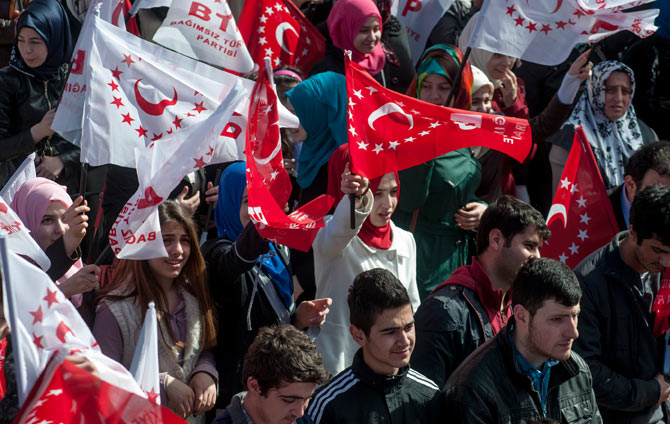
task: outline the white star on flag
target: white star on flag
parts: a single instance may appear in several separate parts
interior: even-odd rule
[[[560,262],[565,263],[568,258],[569,257],[564,254],[566,253],[562,253],[559,257]]]
[[[266,48],[265,50],[265,54],[268,56],[273,56],[273,52],[271,48]]]
[[[349,132],[353,135],[351,136],[356,136],[357,134],[355,129],[352,125],[349,129]]]
[[[273,60],[275,66],[279,66],[281,63],[281,62],[279,58],[275,58],[274,61]]]
[[[271,172],[271,180],[275,180],[279,173],[277,170],[273,170],[275,171]]]
[[[260,26],[257,31],[260,35],[261,34],[265,32],[265,28],[262,26]]]
[[[348,105],[353,108],[354,105],[355,107],[355,104],[351,98],[350,97]]]
[[[375,144],[375,148],[372,150],[377,154],[384,150],[382,146],[382,144]]]
[[[413,137],[407,137],[409,138],[405,138],[404,140],[407,144],[408,141],[410,143],[414,141],[416,139]]]
[[[567,177],[561,180],[560,181],[561,187],[559,188],[564,189],[568,189],[569,191],[570,185],[571,184]]]
[[[589,214],[585,213],[581,215],[580,216],[580,223],[584,223],[588,225],[591,218],[587,215]]]
[[[369,87],[365,87],[369,90],[369,93],[370,95],[378,91],[376,90],[378,89],[373,88],[375,87],[367,86]]]
[[[277,11],[281,11],[283,7],[281,4],[278,3],[274,6]]]
[[[431,133],[430,132],[430,131],[425,130],[419,133],[420,136],[425,136]]]
[[[586,199],[582,196],[580,196],[580,199],[576,200],[579,206],[579,207],[584,208],[586,207]]]
[[[361,94],[362,90],[360,89],[358,90],[353,90],[353,94],[359,98],[360,99],[364,98],[363,97],[362,92]]]
[[[367,150],[367,148],[368,144],[361,140],[361,141],[356,144],[358,144],[358,148],[363,150]]]
[[[268,16],[272,15],[274,12],[274,11],[271,7],[267,7],[266,10],[266,14],[267,12]]]
[[[577,183],[573,184],[570,190],[571,194],[573,194],[579,191],[577,187]]]
[[[389,143],[389,147],[390,149],[394,149],[394,151],[399,144],[398,142],[392,141],[390,142]]]
[[[573,242],[569,248],[569,249],[571,252],[571,254],[577,254],[579,250],[579,246],[577,245]]]
[[[262,15],[260,19],[258,20],[262,23],[266,23],[268,18],[266,16]]]
[[[587,234],[587,230],[579,230],[579,234],[576,236],[581,239],[582,243],[585,239],[588,239],[589,238]]]
[[[265,37],[260,37],[259,40],[259,44],[263,45],[268,43],[267,42],[267,41]]]
[[[432,128],[435,128],[440,126],[441,125],[438,121],[434,122],[429,125],[431,129]]]

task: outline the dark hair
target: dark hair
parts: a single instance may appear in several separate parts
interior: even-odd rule
[[[572,270],[564,263],[548,258],[537,258],[531,257],[521,268],[515,280],[511,290],[512,306],[519,304],[529,311],[532,317],[545,301],[552,299],[561,304],[570,307],[577,305],[581,298],[582,292],[578,281]]]
[[[283,383],[291,383],[298,382],[322,384],[329,380],[329,375],[323,366],[321,356],[318,352],[315,344],[308,336],[291,325],[284,324],[275,326],[261,328],[246,354],[242,371],[242,381],[245,386],[248,378],[252,377],[258,381],[262,396],[265,396],[268,390],[279,387]]]
[[[646,144],[639,148],[628,160],[624,169],[624,175],[630,175],[639,189],[642,183],[644,176],[648,170],[653,170],[663,176],[670,175],[670,142],[666,141],[658,141]]]
[[[530,205],[512,196],[505,195],[501,197],[489,206],[482,215],[477,235],[477,249],[479,254],[483,253],[489,246],[489,233],[494,229],[500,230],[506,241],[506,245],[508,248],[514,236],[525,231],[529,227],[534,227],[543,241],[548,240],[551,234],[541,213]]]
[[[359,328],[368,335],[378,316],[382,314],[384,310],[397,308],[411,304],[407,291],[400,281],[389,271],[385,269],[377,268],[358,274],[349,290],[348,301],[350,312],[350,323]]]
[[[635,196],[630,211],[630,216],[629,221],[636,235],[637,243],[641,244],[644,239],[657,238],[663,245],[670,246],[670,187],[661,185],[654,185],[647,187]]]
[[[277,72],[282,70],[291,71],[298,75],[302,79],[299,80],[293,76],[289,75],[273,75],[275,84],[280,85],[295,83],[300,83],[304,77],[302,71],[297,68],[287,65],[283,65],[273,69],[273,74]]]

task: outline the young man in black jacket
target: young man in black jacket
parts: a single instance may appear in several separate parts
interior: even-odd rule
[[[415,340],[413,312],[408,294],[401,282],[388,270],[376,268],[359,274],[349,291],[348,302],[350,310],[350,333],[361,348],[355,355],[352,365],[333,378],[329,383],[321,387],[313,398],[307,413],[316,424],[355,423],[426,423],[435,422],[434,409],[440,391],[433,381],[408,367]]]
[[[473,352],[452,374],[444,389],[443,415],[448,417],[454,422],[474,424],[481,423],[502,423],[521,424],[529,420],[549,418],[565,423],[602,423],[593,392],[591,374],[585,361],[571,350],[573,341],[578,337],[577,324],[580,307],[581,288],[573,272],[564,264],[549,258],[531,258],[520,270],[512,288],[512,297],[514,316],[500,333]]]
[[[583,356],[592,371],[594,388],[605,423],[653,423],[668,422],[667,402],[670,398],[670,385],[664,376],[663,354],[667,346],[663,335],[656,336],[653,332],[655,316],[651,309],[658,293],[665,268],[670,266],[670,187],[655,185],[646,188],[635,196],[630,211],[629,231],[617,234],[612,241],[584,259],[575,269],[583,291],[582,312],[579,323],[580,336],[574,348]]]
[[[542,244],[550,235],[542,215],[529,204],[510,196],[503,196],[489,206],[482,216],[477,236],[478,257],[473,258],[472,264],[460,267],[422,303],[415,314],[417,341],[411,360],[412,367],[421,373],[428,376],[441,388],[459,364],[479,346],[497,334],[506,324],[511,315],[509,291],[519,270],[530,256],[539,257]]]
[[[235,395],[228,406],[216,419],[213,424],[287,424],[291,423],[302,424],[312,423],[308,417],[303,417],[316,385],[325,383],[329,376],[322,364],[322,359],[314,343],[307,335],[289,324],[262,328],[246,354],[242,373],[247,391]]]

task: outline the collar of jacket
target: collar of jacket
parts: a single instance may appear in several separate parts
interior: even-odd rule
[[[629,235],[627,231],[623,231],[615,235],[605,249],[604,256],[606,276],[612,278],[628,289],[630,289],[631,285],[630,281],[640,281],[640,274],[628,265],[624,261],[620,247],[620,242]]]
[[[409,370],[409,365],[404,367],[399,370],[397,375],[385,375],[375,373],[365,362],[363,358],[363,350],[361,347],[356,353],[352,362],[352,370],[357,377],[363,382],[380,392],[386,392],[390,389],[402,383],[406,376]]]

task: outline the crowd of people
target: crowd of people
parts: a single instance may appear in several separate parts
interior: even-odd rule
[[[299,128],[281,130],[282,154],[293,188],[286,210],[293,210],[326,193],[336,200],[307,254],[261,237],[249,215],[246,165],[242,161],[211,165],[185,177],[159,209],[160,226],[167,257],[142,260],[114,259],[106,237],[119,212],[138,187],[136,170],[112,165],[92,168],[82,193],[78,148],[51,129],[81,22],[81,1],[33,0],[0,22],[11,31],[6,67],[0,69],[0,189],[29,154],[36,151],[36,176],[16,190],[10,205],[52,263],[48,275],[85,319],[105,355],[130,368],[145,314],[152,301],[158,313],[161,402],[190,423],[611,423],[670,423],[670,349],[667,333],[669,314],[658,309],[658,299],[670,285],[670,147],[670,128],[662,119],[670,101],[670,27],[623,50],[636,36],[622,33],[593,46],[577,45],[566,63],[548,68],[475,47],[465,56],[481,6],[488,0],[456,0],[436,25],[420,58],[412,58],[407,30],[391,12],[391,0],[292,0],[326,37],[325,57],[307,73],[286,65],[273,70],[279,100],[300,120]],[[434,105],[524,119],[530,123],[533,145],[523,164],[487,147],[460,148],[411,168],[369,179],[351,172],[344,51],[351,51],[351,59],[387,88]],[[611,241],[585,258],[574,270],[559,261],[541,257],[541,248],[552,235],[545,221],[579,125],[588,138],[620,231]],[[11,422],[18,410],[11,342],[6,357],[7,393],[0,402],[0,422]],[[167,8],[143,9],[138,16],[139,33],[146,38]],[[636,71],[653,69],[653,81],[636,81]],[[0,337],[10,334],[3,318]],[[667,17],[668,6],[657,4]]]

